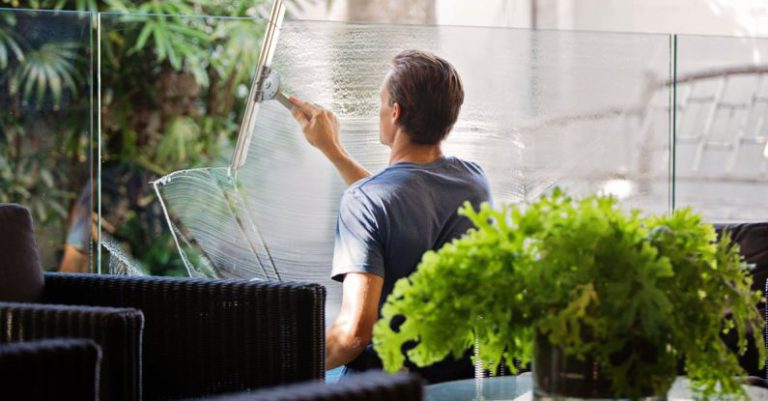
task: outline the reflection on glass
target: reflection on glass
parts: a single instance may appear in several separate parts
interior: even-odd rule
[[[487,172],[496,202],[528,202],[557,184],[574,194],[619,191],[626,205],[653,211],[669,209],[669,92],[670,42],[668,36],[605,34],[454,27],[375,25],[285,21],[272,66],[281,73],[284,92],[326,106],[337,113],[342,127],[342,139],[352,155],[373,172],[386,167],[388,150],[379,144],[378,129],[379,90],[388,68],[389,60],[399,51],[410,48],[430,50],[453,62],[462,77],[467,96],[458,121],[444,148],[444,152],[478,162]],[[222,185],[223,169],[190,170],[170,175],[156,184],[173,221],[180,246],[198,249],[199,264],[189,266],[192,271],[203,275],[208,268],[223,276],[269,278],[260,268],[273,263],[281,279],[320,282],[328,288],[328,322],[332,322],[340,300],[340,286],[329,279],[338,202],[345,186],[330,163],[305,141],[290,113],[276,101],[266,101],[260,106],[246,164],[238,171],[235,181]]]
[[[706,37],[679,35],[677,41],[677,87],[676,168],[675,185],[676,207],[692,206],[708,220],[718,222],[764,221],[768,213],[768,156],[766,152],[768,133],[768,39]]]
[[[42,265],[46,270],[87,271],[90,264],[92,220],[91,158],[92,154],[91,118],[92,102],[92,80],[91,17],[90,13],[35,11],[0,9],[0,126],[0,202],[18,203],[30,209],[35,223],[36,238]]]

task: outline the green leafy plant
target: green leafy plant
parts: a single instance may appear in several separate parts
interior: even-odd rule
[[[264,31],[263,17],[272,1],[258,0],[0,0],[0,49],[0,108],[7,111],[0,119],[0,199],[31,206],[36,223],[59,242],[66,236],[68,215],[90,175],[96,127],[91,125],[95,104],[100,104],[101,122],[98,133],[101,139],[102,226],[133,227],[113,234],[116,243],[143,265],[152,264],[152,274],[178,274],[178,252],[172,241],[156,239],[168,228],[149,181],[179,169],[226,164],[233,148]],[[300,9],[302,4],[315,4],[318,0],[286,0],[290,9]],[[46,249],[46,267],[54,267],[56,249]],[[97,78],[101,79],[102,99],[93,98]],[[59,12],[55,10],[86,11],[91,13]],[[102,13],[97,25],[96,12]]]
[[[66,232],[69,211],[90,175],[89,155],[94,155],[91,119],[96,100],[92,89],[99,71],[103,84],[100,136],[102,140],[103,226],[134,228],[114,233],[116,242],[143,264],[152,264],[154,274],[177,274],[179,261],[174,243],[156,239],[167,227],[148,181],[181,168],[222,164],[229,157],[241,118],[245,99],[237,90],[249,84],[264,30],[257,16],[264,0],[174,0],[149,2],[125,0],[42,0],[27,2],[0,0],[3,5],[39,9],[100,11],[104,25],[95,25],[95,14],[3,9],[0,15],[0,104],[7,112],[0,120],[0,187],[5,189],[0,198],[30,206],[36,222],[52,237],[57,237],[58,249],[45,249],[46,267],[52,268]],[[94,43],[97,28],[101,28],[102,40]],[[102,56],[100,65],[95,63],[99,51]]]
[[[374,329],[374,345],[388,371],[398,370],[404,363],[403,345],[414,340],[418,344],[406,352],[409,360],[424,367],[451,354],[457,357],[479,340],[479,358],[494,371],[501,360],[531,362],[535,335],[541,335],[566,354],[579,358],[594,357],[611,382],[615,393],[636,396],[644,386],[664,392],[675,379],[677,362],[682,358],[694,387],[705,396],[717,391],[745,396],[736,378],[744,373],[736,357],[722,341],[721,334],[735,329],[738,334],[740,352],[745,352],[748,332],[761,338],[763,320],[756,308],[761,294],[750,291],[751,279],[737,248],[726,235],[717,243],[714,229],[688,208],[659,217],[641,217],[640,211],[623,212],[614,198],[593,196],[576,201],[558,190],[525,207],[506,205],[495,211],[485,203],[477,212],[467,203],[461,210],[477,227],[435,252],[427,252],[414,274],[398,281],[382,309],[382,317]],[[391,327],[392,319],[401,314],[406,320],[398,327]],[[654,359],[642,354],[650,348],[656,352]]]

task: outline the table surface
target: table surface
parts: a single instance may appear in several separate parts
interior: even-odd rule
[[[462,380],[430,385],[426,387],[426,401],[466,401],[481,400],[485,401],[504,400],[519,401],[532,400],[532,393],[533,387],[532,376],[529,372],[518,376],[509,376]],[[678,377],[667,395],[667,400],[693,400],[690,388],[690,383],[687,378]],[[768,400],[768,389],[751,386],[744,386],[750,400]]]

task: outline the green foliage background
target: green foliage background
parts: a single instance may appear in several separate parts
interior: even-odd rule
[[[186,274],[149,181],[179,169],[225,164],[229,158],[244,107],[244,99],[260,48],[263,23],[251,18],[260,16],[270,4],[262,0],[166,0],[162,1],[94,0],[0,0],[4,7],[32,9],[96,11],[107,13],[101,15],[101,70],[103,94],[101,101],[102,135],[102,220],[104,229],[153,274]],[[91,124],[96,80],[96,26],[89,21],[92,15],[79,16],[63,13],[16,13],[0,10],[0,103],[7,110],[0,118],[0,202],[18,202],[31,208],[39,232],[59,241],[39,245],[62,248],[72,207],[91,174],[89,155],[96,150]],[[78,32],[79,27],[66,25],[92,26],[92,32]],[[205,18],[200,15],[219,16],[226,18]]]
[[[751,277],[735,246],[727,236],[717,243],[714,229],[688,208],[660,217],[641,217],[638,211],[624,213],[612,197],[590,197],[575,201],[558,191],[524,207],[506,205],[495,211],[486,204],[477,212],[467,203],[461,210],[477,227],[438,251],[425,254],[415,273],[397,282],[374,329],[374,345],[388,371],[397,370],[405,363],[401,348],[407,341],[419,342],[406,356],[420,367],[442,360],[448,353],[458,357],[479,339],[479,357],[493,373],[501,360],[532,361],[534,336],[539,333],[570,356],[594,355],[613,382],[615,392],[636,397],[647,385],[664,392],[675,378],[677,361],[684,356],[686,371],[696,387],[705,395],[713,393],[718,385],[724,392],[745,395],[735,378],[744,375],[737,358],[721,340],[721,333],[733,329],[738,332],[742,353],[746,348],[747,331],[762,339],[763,320],[756,307],[761,296],[750,291]],[[389,323],[398,315],[406,316],[405,322],[394,330]]]

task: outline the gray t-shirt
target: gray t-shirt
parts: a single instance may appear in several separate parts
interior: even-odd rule
[[[337,224],[332,273],[333,280],[342,281],[345,274],[354,272],[371,273],[384,277],[380,306],[392,290],[396,281],[414,272],[424,253],[429,250],[436,250],[446,243],[464,234],[473,224],[467,219],[457,214],[458,208],[467,200],[477,209],[482,202],[490,201],[490,189],[483,171],[477,164],[452,157],[443,157],[429,164],[397,163],[372,176],[357,182],[348,188],[342,197]]]

